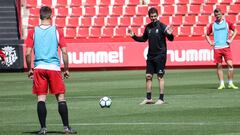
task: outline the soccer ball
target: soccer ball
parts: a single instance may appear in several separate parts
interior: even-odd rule
[[[110,108],[111,104],[112,104],[112,100],[108,97],[104,96],[106,97],[102,97],[99,102],[100,107],[103,108]]]

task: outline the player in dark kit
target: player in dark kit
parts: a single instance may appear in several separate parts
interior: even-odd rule
[[[158,77],[160,92],[159,99],[154,103],[159,105],[164,103],[164,81],[165,67],[167,55],[167,50],[166,37],[169,41],[173,41],[174,39],[172,26],[168,26],[164,24],[157,19],[158,17],[158,12],[156,8],[150,8],[148,12],[149,17],[151,21],[146,27],[142,36],[141,37],[137,36],[133,33],[131,29],[128,30],[128,32],[132,38],[136,41],[141,42],[146,42],[148,39],[148,44],[149,46],[146,63],[147,64],[146,71],[146,98],[140,103],[141,105],[146,104],[151,104],[155,102],[152,99],[152,82],[153,74],[156,73]]]

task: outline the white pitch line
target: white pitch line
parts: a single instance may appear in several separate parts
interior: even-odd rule
[[[240,125],[240,122],[135,122],[137,123],[132,122],[128,123],[127,122],[125,123],[73,123],[70,125],[81,126],[107,126],[129,125],[181,125],[196,126],[213,125],[219,125],[217,124],[224,125]],[[36,123],[35,124],[31,123],[10,123],[6,124],[2,123],[0,126],[16,126],[14,125],[20,126],[18,125],[25,126],[37,126],[40,124]],[[49,126],[59,126],[63,125],[61,123],[57,124],[52,123],[48,123]]]

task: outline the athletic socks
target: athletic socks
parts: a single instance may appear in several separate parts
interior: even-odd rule
[[[47,111],[46,106],[44,101],[39,101],[37,104],[37,112],[39,120],[41,127],[42,128],[46,128],[46,121]]]
[[[160,94],[159,97],[160,100],[164,101],[164,94]]]
[[[68,127],[69,127],[68,113],[68,109],[67,106],[66,101],[62,101],[58,102],[58,110],[62,120],[63,124],[63,126]]]
[[[151,98],[151,92],[147,92],[146,95],[146,97],[149,101]]]

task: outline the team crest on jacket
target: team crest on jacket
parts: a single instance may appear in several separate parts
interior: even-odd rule
[[[6,56],[6,65],[9,67],[14,64],[14,63],[18,58],[16,54],[16,52],[15,48],[8,46],[5,47],[1,49],[4,51],[4,52]]]
[[[155,32],[158,33],[159,33],[159,30],[157,28]]]

